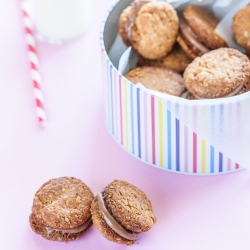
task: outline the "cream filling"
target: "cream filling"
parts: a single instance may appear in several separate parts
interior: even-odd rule
[[[244,86],[244,83],[241,84],[234,90],[228,94],[224,96],[220,97],[221,98],[230,97],[235,95],[239,92],[241,91]],[[193,94],[194,97],[199,100],[206,99],[214,99],[212,98],[203,98]]]
[[[140,238],[141,234],[142,233],[134,233],[123,228],[113,217],[108,211],[105,206],[102,194],[101,192],[97,194],[97,199],[99,208],[105,220],[109,227],[119,235],[126,239],[131,240],[136,240]]]
[[[86,229],[89,225],[91,221],[92,218],[90,217],[85,223],[75,228],[69,229],[64,229],[66,230],[60,229],[55,229],[50,227],[46,227],[46,229],[49,235],[50,234],[53,232],[61,232],[63,234],[68,234],[79,233]]]
[[[209,52],[210,50],[207,48],[201,43],[197,40],[197,37],[193,32],[184,19],[181,19],[180,22],[180,28],[181,32],[186,39],[200,51],[204,54],[205,53]]]

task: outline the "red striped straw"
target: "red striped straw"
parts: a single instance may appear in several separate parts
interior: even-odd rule
[[[45,125],[46,119],[46,114],[44,109],[44,105],[43,94],[41,90],[40,83],[41,85],[41,77],[39,71],[39,61],[36,50],[36,40],[34,35],[34,31],[33,24],[30,13],[30,9],[29,4],[27,0],[22,0],[21,2],[23,18],[24,25],[25,31],[25,39],[27,44],[28,50],[28,54],[30,65],[32,80],[34,89],[34,93],[36,102],[36,106],[37,114],[39,122],[41,125]]]

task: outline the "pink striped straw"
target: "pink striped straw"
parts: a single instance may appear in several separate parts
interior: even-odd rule
[[[36,40],[34,34],[33,23],[30,14],[30,9],[29,4],[27,0],[22,0],[21,4],[22,8],[23,19],[25,31],[25,37],[28,49],[28,55],[30,64],[31,74],[34,89],[34,93],[36,102],[36,109],[39,122],[41,125],[45,125],[46,119],[46,114],[44,109],[44,105],[43,94],[41,90],[40,83],[41,85],[41,78],[38,67],[39,67],[39,61],[36,50]]]

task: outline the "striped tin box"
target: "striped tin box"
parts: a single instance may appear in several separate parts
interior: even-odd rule
[[[242,163],[248,160],[247,151],[249,151],[250,130],[246,127],[248,123],[250,128],[250,100],[249,93],[235,97],[212,100],[206,100],[190,101],[185,99],[172,96],[165,98],[155,95],[144,89],[141,89],[131,83],[118,72],[117,67],[117,61],[110,59],[108,52],[117,35],[117,24],[121,11],[130,4],[131,0],[123,0],[117,2],[111,9],[104,21],[101,30],[101,41],[103,74],[104,96],[104,116],[107,127],[115,140],[126,150],[137,158],[155,167],[173,172],[186,174],[207,175],[232,172],[243,169]],[[246,147],[243,151],[241,147]]]

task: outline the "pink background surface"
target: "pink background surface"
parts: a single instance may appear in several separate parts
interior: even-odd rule
[[[101,116],[101,81],[99,43],[99,30],[101,21],[112,0],[95,1],[95,13],[91,28],[85,36],[69,44],[61,46],[54,46],[38,42],[38,52],[40,57],[43,88],[48,116],[48,126],[43,131],[37,126],[34,101],[20,12],[17,0],[1,0],[0,15],[0,138],[0,242],[0,249],[17,250],[31,250],[56,249],[64,250],[97,249],[127,249],[127,247],[109,242],[93,227],[78,241],[66,243],[50,242],[35,234],[30,228],[28,219],[31,209],[34,193],[43,183],[52,178],[64,176],[74,176],[81,179],[89,185],[95,194],[114,179],[126,180],[142,189],[151,200],[158,220],[154,227],[129,249],[210,250],[250,250],[250,172],[245,170],[231,174],[209,177],[185,176],[162,171],[149,166],[134,158],[117,145],[107,131]]]

